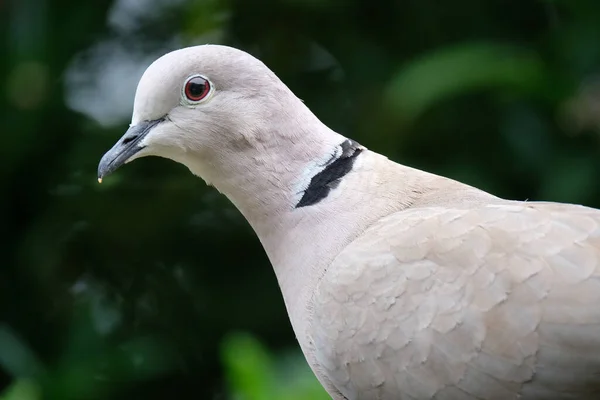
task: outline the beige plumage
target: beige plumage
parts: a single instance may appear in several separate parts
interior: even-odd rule
[[[227,196],[248,219],[264,247],[276,273],[296,336],[308,361],[320,381],[335,400],[462,399],[600,399],[600,211],[569,204],[506,201],[464,184],[397,164],[337,134],[321,123],[265,65],[242,51],[222,46],[198,46],[166,54],[147,69],[137,89],[132,127],[103,158],[99,167],[99,179],[129,160],[147,155],[165,156],[183,164]],[[188,91],[191,78],[199,85]]]

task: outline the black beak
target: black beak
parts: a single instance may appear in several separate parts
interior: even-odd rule
[[[98,168],[98,181],[101,182],[103,178],[113,172],[126,162],[131,157],[144,148],[139,144],[142,140],[154,126],[163,121],[163,119],[157,119],[159,120],[145,121],[130,127],[118,142],[107,152],[103,156],[100,161]]]

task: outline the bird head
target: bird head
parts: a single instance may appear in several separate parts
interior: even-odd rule
[[[247,147],[255,147],[266,140],[270,130],[262,128],[272,125],[277,118],[281,118],[290,102],[299,101],[283,83],[260,61],[247,53],[227,46],[211,45],[203,45],[176,50],[161,57],[148,67],[140,80],[136,91],[132,119],[129,129],[101,159],[98,169],[98,177],[100,181],[125,163],[146,156],[160,156],[179,162],[193,169],[195,174],[206,175],[200,171],[210,164],[222,164],[216,158],[223,158],[225,153],[241,151]]]

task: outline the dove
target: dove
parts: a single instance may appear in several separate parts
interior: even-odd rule
[[[297,341],[314,374],[334,400],[600,399],[600,211],[581,205],[507,200],[454,180],[399,164],[328,128],[264,63],[244,51],[221,45],[201,45],[175,50],[157,59],[146,69],[136,89],[131,125],[122,138],[102,157],[98,167],[99,181],[130,161],[147,156],[165,157],[183,165],[227,197],[251,225],[265,251],[274,270]]]

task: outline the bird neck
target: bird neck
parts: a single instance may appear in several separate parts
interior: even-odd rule
[[[259,238],[273,266],[293,324],[297,328],[317,280],[339,252],[373,223],[383,217],[417,202],[434,185],[435,176],[397,164],[378,154],[370,151],[326,127],[303,105],[294,104],[296,111],[294,118],[283,112],[274,114],[262,125],[254,125],[244,132],[229,132],[224,138],[244,137],[236,142],[224,143],[208,152],[212,157],[208,159],[192,154],[183,162],[195,174],[203,178],[228,197],[249,222]]]
[[[371,224],[382,217],[407,206],[420,191],[414,189],[418,176],[406,175],[404,167],[389,160],[332,131],[313,117],[300,124],[274,124],[279,128],[285,127],[285,132],[261,132],[262,137],[285,138],[281,143],[260,143],[242,152],[225,151],[210,162],[211,166],[186,163],[192,171],[212,184],[232,202],[246,218],[259,238],[273,266],[293,324],[298,324],[317,279],[340,251]]]
[[[295,332],[302,332],[305,328],[306,314],[311,308],[310,303],[314,289],[329,266],[340,252],[374,223],[385,216],[409,207],[421,197],[425,189],[419,191],[418,176],[412,176],[406,167],[392,162],[385,157],[364,148],[355,158],[351,170],[341,178],[327,196],[314,204],[298,207],[297,196],[292,196],[292,201],[285,203],[278,214],[266,212],[262,215],[244,211],[245,204],[237,205],[253,227],[263,246],[274,269]]]
[[[265,117],[254,117],[248,122],[237,125],[234,130],[223,133],[221,141],[207,152],[188,152],[182,161],[195,175],[199,176],[226,196],[241,212],[261,237],[264,226],[274,227],[281,224],[285,216],[298,208],[304,208],[317,203],[327,197],[336,174],[340,177],[348,172],[355,155],[361,152],[360,146],[330,129],[319,120],[298,99],[294,105],[277,104],[280,110]],[[283,110],[288,108],[296,109],[293,116]]]

